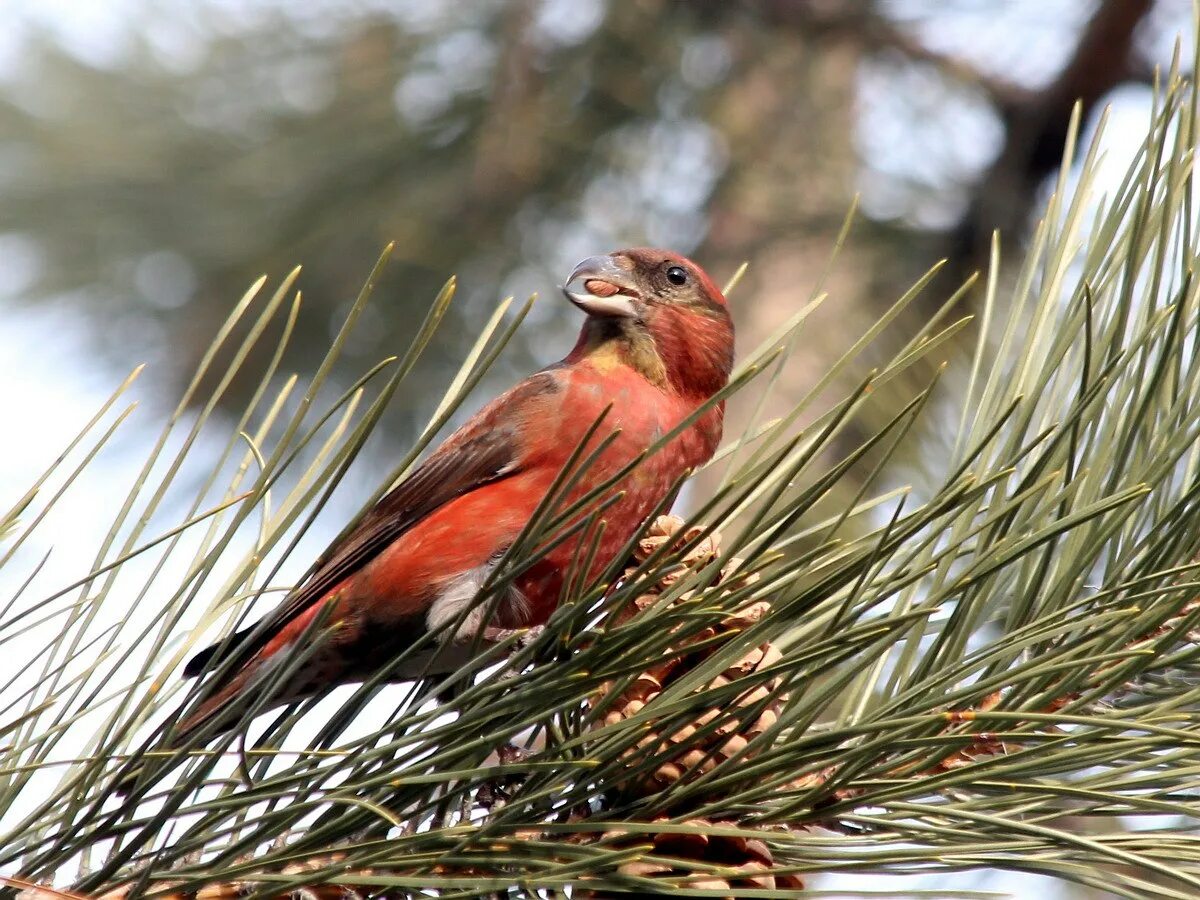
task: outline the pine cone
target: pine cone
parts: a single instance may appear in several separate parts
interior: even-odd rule
[[[799,890],[804,886],[801,878],[795,874],[775,872],[773,856],[766,841],[738,836],[669,832],[629,835],[614,832],[597,838],[606,838],[617,846],[647,845],[644,854],[618,867],[618,873],[629,878],[648,879],[662,882],[661,892],[633,883],[629,886],[639,888],[638,897],[673,896],[680,888],[730,891],[730,900],[741,890]],[[589,900],[629,897],[629,893],[578,890],[575,896]],[[692,819],[683,824],[712,826],[707,819]]]
[[[699,690],[715,689],[745,681],[745,690],[698,715],[693,721],[668,732],[651,722],[648,732],[625,755],[631,764],[640,764],[649,755],[666,755],[657,769],[622,786],[626,791],[643,794],[654,793],[677,781],[710,772],[726,759],[752,757],[747,751],[748,743],[775,725],[786,696],[779,691],[780,679],[749,677],[777,663],[782,654],[769,642],[748,649],[741,657]],[[708,658],[722,642],[736,637],[770,610],[769,604],[760,601],[749,604],[724,618],[717,624],[687,636],[664,653],[661,661],[651,667],[612,700],[613,683],[606,683],[592,700],[593,708],[604,706],[603,724],[611,725],[636,715],[667,687]],[[684,556],[679,567],[667,573],[655,588],[634,600],[632,616],[654,605],[660,596],[688,572],[708,565],[719,553],[720,535],[713,531]],[[697,528],[683,532],[681,519],[664,515],[655,521],[639,544],[635,557],[640,563],[667,543],[682,544],[695,539],[701,532]],[[722,571],[718,586],[731,588],[754,582],[756,576],[740,573],[740,560],[732,560]],[[692,598],[687,591],[674,602],[687,604]]]
[[[387,893],[380,894],[377,889],[366,888],[335,883],[323,883],[290,890],[280,890],[259,895],[270,900],[361,900],[366,896],[387,897]],[[262,891],[267,883],[249,878],[242,880],[209,884],[196,891],[175,891],[159,895],[164,900],[237,900]],[[332,854],[288,865],[279,872],[284,875],[292,876],[322,869],[339,862],[344,854]],[[132,886],[125,886],[98,896],[97,900],[126,900],[132,891]],[[143,887],[142,894],[162,891],[172,887],[167,883],[159,883]],[[371,870],[355,871],[355,876],[370,876]]]

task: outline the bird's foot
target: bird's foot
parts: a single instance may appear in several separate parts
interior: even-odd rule
[[[511,801],[516,789],[526,780],[527,776],[524,772],[509,772],[490,778],[478,789],[477,799],[480,804],[489,810]],[[518,765],[532,756],[533,751],[517,746],[510,741],[495,749],[498,764],[503,766]]]
[[[511,742],[507,742],[496,749],[497,757],[501,765],[509,765],[522,763],[533,755],[532,751],[517,746]]]
[[[513,651],[523,649],[537,640],[545,630],[544,624],[529,627],[513,628],[488,627],[484,629],[483,636],[485,640],[491,643],[499,643],[513,638]]]

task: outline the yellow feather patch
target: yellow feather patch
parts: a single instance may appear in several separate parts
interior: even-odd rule
[[[600,374],[608,374],[620,368],[632,369],[652,383],[661,387],[666,384],[666,373],[664,365],[649,335],[632,332],[625,332],[617,336],[595,334],[589,338],[586,359]]]
[[[618,345],[613,341],[603,341],[589,351],[587,359],[599,372],[606,374],[624,365],[625,361]]]

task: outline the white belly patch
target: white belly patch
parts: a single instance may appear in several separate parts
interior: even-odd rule
[[[507,594],[498,601],[486,598],[477,600],[478,594],[497,565],[493,562],[470,570],[449,581],[431,605],[426,615],[426,624],[429,631],[437,633],[439,641],[461,640],[475,636],[484,624],[483,619],[486,612],[494,606],[496,611],[505,613],[507,617],[523,620],[528,616],[528,605],[525,597],[514,587],[509,588]],[[459,625],[452,635],[449,630],[457,620]]]

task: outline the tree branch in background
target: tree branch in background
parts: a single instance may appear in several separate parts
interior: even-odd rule
[[[975,185],[966,215],[949,236],[948,256],[952,264],[951,276],[959,282],[985,262],[991,234],[998,229],[1007,234],[1019,233],[1030,212],[1040,184],[1059,167],[1074,104],[1080,102],[1085,122],[1099,104],[1118,85],[1132,81],[1148,82],[1153,73],[1136,56],[1134,40],[1139,25],[1154,6],[1154,0],[1106,0],[1099,5],[1079,37],[1074,53],[1056,76],[1042,88],[1028,89],[989,74],[957,55],[944,53],[930,47],[910,32],[884,19],[871,3],[831,4],[807,0],[763,0],[758,7],[774,22],[804,30],[818,38],[851,41],[868,53],[897,52],[912,62],[932,66],[948,78],[982,91],[995,106],[1006,130],[1003,147],[995,162]]]
[[[1100,5],[1082,33],[1074,53],[1057,77],[1042,89],[1013,96],[997,105],[1007,133],[1002,152],[977,185],[968,213],[952,238],[951,255],[963,272],[976,268],[984,261],[992,232],[1016,233],[1029,215],[1039,185],[1060,166],[1073,106],[1079,102],[1085,123],[1095,112],[1101,100],[1122,83],[1148,77],[1144,67],[1135,63],[1134,38],[1138,26],[1154,5],[1152,0],[1107,0]]]

